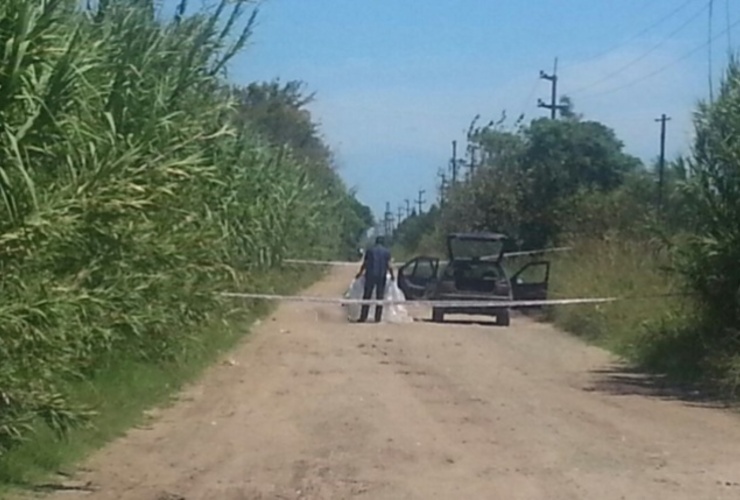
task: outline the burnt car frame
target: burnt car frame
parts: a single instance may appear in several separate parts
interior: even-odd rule
[[[444,261],[436,257],[418,256],[402,265],[398,271],[398,285],[408,300],[463,301],[488,301],[543,300],[547,299],[550,268],[550,262],[542,260],[528,262],[509,276],[503,264],[506,235],[494,233],[451,233],[447,239],[448,260]],[[496,325],[505,326],[510,325],[510,307],[459,306],[461,305],[432,307],[432,321],[443,322],[446,314],[481,315],[496,317]],[[542,276],[532,280],[531,274]]]

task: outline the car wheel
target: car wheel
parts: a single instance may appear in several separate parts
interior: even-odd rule
[[[433,308],[432,313],[432,321],[438,323],[440,323],[444,321],[444,312],[435,308]]]
[[[508,310],[506,310],[498,313],[496,317],[496,325],[499,326],[510,326],[510,314]]]

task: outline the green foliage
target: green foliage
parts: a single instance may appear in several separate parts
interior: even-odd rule
[[[66,381],[93,376],[111,356],[149,363],[175,362],[200,342],[199,329],[222,305],[214,292],[232,287],[259,288],[259,272],[277,265],[287,255],[316,256],[337,253],[345,244],[342,230],[366,223],[343,215],[354,202],[327,163],[318,177],[319,164],[294,147],[277,148],[244,120],[221,75],[229,59],[246,43],[255,19],[253,14],[235,34],[249,0],[221,0],[211,14],[185,15],[183,1],[174,20],[157,20],[151,2],[100,2],[95,12],[81,11],[72,0],[7,0],[0,3],[0,121],[0,269],[3,273],[0,342],[0,454],[15,446],[40,419],[60,434],[91,416],[65,393]]]
[[[344,222],[341,232],[342,236],[342,251],[340,256],[346,259],[353,260],[358,257],[357,252],[358,245],[363,243],[367,230],[375,225],[375,220],[371,210],[368,206],[361,204],[354,196],[345,198],[345,206],[341,207],[340,211],[344,216],[343,220]]]
[[[560,254],[554,257],[551,280],[551,293],[554,298],[565,297],[667,297],[648,300],[630,300],[604,305],[556,308],[551,311],[552,319],[569,331],[617,350],[634,358],[639,355],[646,346],[643,341],[648,323],[661,312],[678,310],[679,301],[670,296],[681,290],[674,276],[666,271],[671,262],[671,255],[667,248],[656,242],[636,241],[628,238],[613,237],[604,239],[581,239],[571,252]]]
[[[646,172],[634,172],[625,176],[624,183],[616,189],[607,192],[582,189],[570,197],[560,210],[561,221],[561,240],[566,241],[577,241],[581,239],[604,238],[610,235],[617,235],[624,239],[649,239],[656,229],[655,208],[655,183],[653,177]]]
[[[610,304],[553,308],[549,314],[551,320],[564,329],[619,354],[636,365],[657,372],[670,375],[673,380],[684,382],[697,382],[711,372],[718,364],[706,357],[706,352],[697,336],[697,306],[692,297],[684,295],[681,279],[673,272],[674,253],[660,242],[620,237],[616,238],[579,240],[572,253],[560,255],[554,259],[551,286],[553,297],[623,297],[629,299]]]
[[[393,236],[393,241],[396,252],[404,255],[409,254],[417,250],[420,246],[424,236],[433,232],[437,223],[440,212],[438,207],[432,206],[429,211],[418,215],[415,211],[398,226]]]
[[[313,194],[320,199],[336,201],[331,208],[335,216],[329,218],[340,222],[332,227],[325,227],[318,237],[341,235],[334,243],[339,246],[332,250],[333,255],[348,258],[355,256],[357,243],[363,233],[375,223],[370,209],[359,202],[352,193],[348,197],[346,188],[335,171],[331,152],[320,136],[318,127],[306,106],[314,100],[313,94],[304,96],[304,83],[297,81],[291,81],[281,86],[279,80],[267,83],[253,83],[244,88],[234,87],[231,92],[236,102],[236,126],[256,132],[274,148],[288,148],[301,164],[313,186]],[[327,243],[322,241],[321,246],[326,247]]]
[[[597,122],[584,121],[573,112],[571,104],[563,120],[536,119],[526,126],[519,121],[510,129],[504,129],[504,119],[478,128],[474,122],[470,127],[469,140],[481,153],[482,161],[474,177],[468,181],[452,187],[440,216],[440,228],[444,233],[455,230],[494,231],[507,233],[520,248],[540,248],[564,239],[564,233],[573,228],[573,207],[621,188],[627,180],[640,176],[640,161],[623,152],[623,146],[612,130]],[[625,189],[624,194],[629,195],[631,191]]]
[[[707,357],[717,358],[724,367],[733,390],[738,389],[737,367],[740,363],[740,240],[740,65],[734,59],[729,66],[715,102],[701,103],[695,117],[696,137],[693,158],[689,163],[690,173],[685,192],[693,210],[694,222],[691,232],[679,247],[678,269],[691,291],[697,294],[700,307],[701,317],[694,333],[696,337],[695,343],[701,346]]]
[[[558,121],[540,119],[534,121],[524,133],[527,147],[521,162],[525,188],[519,208],[524,220],[521,225],[521,237],[527,246],[540,247],[556,241],[562,226],[562,207],[570,202],[571,197],[581,191],[607,192],[617,188],[622,184],[627,173],[636,170],[640,163],[622,152],[622,145],[612,130],[599,123],[572,120]]]
[[[722,85],[716,102],[712,104],[702,103],[696,116],[696,141],[693,160],[690,164],[692,179],[686,187],[700,223],[685,245],[680,268],[692,288],[700,294],[709,315],[726,325],[740,325],[740,302],[737,297],[740,286],[740,269],[737,264],[740,256],[740,163],[740,67],[733,61]]]
[[[267,83],[253,83],[243,88],[235,88],[234,93],[237,103],[237,116],[241,122],[257,131],[272,144],[277,146],[288,145],[295,151],[299,152],[304,159],[312,162],[321,167],[328,168],[331,157],[331,152],[318,135],[318,127],[311,119],[310,113],[305,107],[314,100],[314,95],[304,95],[302,82],[292,80],[281,86],[279,80]]]

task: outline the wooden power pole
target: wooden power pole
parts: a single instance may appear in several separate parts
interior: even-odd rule
[[[457,141],[453,139],[452,144],[452,154],[451,163],[452,185],[454,186],[456,185],[458,176],[458,172],[457,149]]]
[[[557,112],[562,109],[566,109],[567,106],[557,104],[558,96],[557,88],[558,80],[557,69],[558,71],[558,60],[556,57],[554,64],[554,71],[550,76],[543,71],[540,71],[540,78],[551,82],[551,100],[549,105],[545,103],[540,99],[538,99],[538,107],[549,109],[551,112],[551,119],[555,120],[557,117]]]
[[[426,201],[423,197],[426,192],[425,190],[420,189],[418,192],[417,204],[420,216],[423,212],[423,207],[426,202]]]
[[[660,144],[660,154],[658,170],[658,185],[657,208],[659,216],[662,212],[663,206],[664,175],[665,167],[665,154],[666,132],[666,123],[672,119],[666,116],[666,114],[662,114],[660,118],[654,120],[661,123]]]

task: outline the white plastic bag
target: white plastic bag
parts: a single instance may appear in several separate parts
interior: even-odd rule
[[[383,321],[391,323],[409,323],[413,322],[413,318],[409,314],[405,306],[401,304],[397,304],[389,307],[384,307],[383,314]],[[388,279],[386,286],[385,297],[395,302],[405,302],[406,300],[405,296],[398,286],[395,280]]]
[[[413,322],[413,319],[403,305],[398,304],[396,305],[383,307],[382,321],[390,323],[408,323]],[[345,293],[343,297],[353,299],[363,299],[365,279],[362,275],[360,278],[354,279]],[[395,282],[388,276],[385,289],[385,299],[400,302],[405,302],[406,298]],[[349,322],[354,322],[358,321],[360,317],[362,305],[358,304],[344,304]],[[369,316],[374,316],[374,306],[370,306]]]
[[[365,281],[364,276],[361,277],[353,280],[344,296],[345,298],[354,299],[363,299]],[[358,321],[361,311],[361,304],[345,304],[344,306],[346,310],[348,319],[349,321],[354,322]]]

